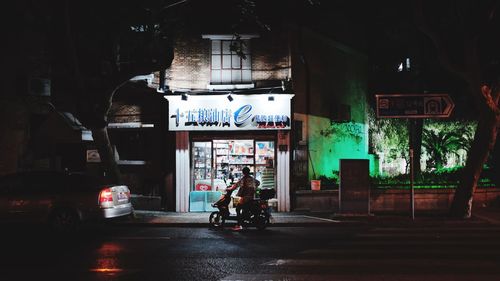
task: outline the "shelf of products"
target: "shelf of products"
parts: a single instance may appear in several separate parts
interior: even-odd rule
[[[260,182],[260,188],[264,189],[271,188],[275,188],[275,180],[274,169],[271,167],[261,166],[257,166],[256,168],[257,170],[256,177]]]
[[[215,163],[216,171],[215,178],[220,179],[227,179],[227,173],[229,162],[229,145],[228,141],[222,140],[215,140],[213,141],[214,151]]]
[[[217,190],[240,179],[243,175],[242,171],[244,167],[249,167],[251,172],[261,183],[260,188],[275,188],[275,177],[274,156],[275,152],[274,141],[234,140],[215,140],[206,142],[193,142],[193,173],[195,186],[193,190],[198,190],[197,185],[199,185],[201,190]]]
[[[248,166],[253,170],[254,160],[254,140],[214,140],[214,151],[216,174],[216,178],[227,180],[229,184],[232,180],[236,180],[242,176],[242,171],[243,167]]]
[[[256,164],[271,165],[273,165],[267,162],[275,160],[274,159],[274,152],[275,154],[274,142],[270,141],[257,141],[256,144]]]
[[[230,140],[229,143],[229,173],[232,174],[235,181],[239,179],[243,176],[242,169],[246,166],[250,167],[251,173],[253,173],[254,155],[254,140]]]
[[[257,141],[256,144],[256,177],[261,183],[260,188],[275,188],[275,178],[274,159],[275,151],[274,142],[270,141]]]
[[[193,147],[193,168],[194,180],[211,179],[212,165],[211,142],[194,142]]]

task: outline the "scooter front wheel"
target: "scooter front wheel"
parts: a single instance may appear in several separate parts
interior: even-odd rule
[[[210,226],[215,228],[219,228],[223,227],[225,223],[225,219],[223,215],[219,211],[215,211],[210,214],[209,221]]]

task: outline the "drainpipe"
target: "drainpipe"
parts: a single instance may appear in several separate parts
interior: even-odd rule
[[[166,70],[164,69],[159,71],[159,83],[158,92],[163,93],[165,92],[166,88],[167,88],[165,84],[165,80]]]

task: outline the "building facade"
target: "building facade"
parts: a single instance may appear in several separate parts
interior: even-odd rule
[[[168,101],[167,129],[175,134],[175,173],[173,179],[175,198],[175,210],[179,212],[212,210],[210,203],[216,200],[229,184],[239,178],[243,167],[248,166],[253,174],[261,183],[261,188],[273,188],[277,189],[276,208],[281,211],[290,211],[289,169],[290,163],[290,147],[289,143],[292,117],[292,106],[293,92],[285,87],[291,76],[291,63],[288,34],[284,32],[270,34],[242,34],[237,38],[232,34],[188,34],[180,38],[174,48],[174,60],[171,67],[166,72],[165,83],[168,90],[165,97]]]
[[[127,142],[120,134],[143,134],[143,146],[149,147],[152,155],[126,163],[117,147],[120,167],[126,179],[136,181],[131,186],[144,195],[160,195],[165,209],[178,212],[211,211],[211,205],[231,182],[238,179],[244,166],[248,166],[255,177],[261,181],[261,188],[275,188],[277,195],[274,201],[277,211],[289,211],[295,208],[298,191],[310,190],[310,180],[338,178],[339,160],[345,158],[368,159],[368,129],[366,123],[366,57],[361,53],[310,30],[287,26],[264,33],[249,33],[236,35],[227,33],[187,32],[175,41],[173,65],[164,72],[155,73],[153,78],[148,78],[148,86],[162,93],[155,94],[156,110],[147,110],[145,105],[115,102],[110,131],[112,142]],[[157,112],[162,120],[142,122],[148,112]],[[124,111],[141,117],[124,122]],[[160,94],[164,97],[163,102],[156,99]],[[158,142],[146,141],[149,137]]]

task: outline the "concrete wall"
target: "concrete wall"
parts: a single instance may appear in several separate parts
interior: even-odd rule
[[[385,190],[377,189],[372,189],[370,199],[370,211],[373,213],[402,213],[409,212],[410,208],[410,194],[409,190],[399,189],[389,189]],[[325,190],[317,191],[303,190],[295,192],[294,201],[294,210],[305,210],[315,212],[338,212],[339,203],[338,200],[338,190]],[[449,210],[454,196],[454,189],[415,189],[415,212],[445,212]],[[474,204],[477,206],[493,204],[497,203],[500,197],[500,188],[479,188],[474,195]]]

